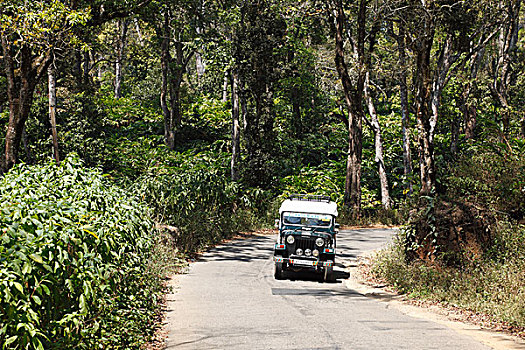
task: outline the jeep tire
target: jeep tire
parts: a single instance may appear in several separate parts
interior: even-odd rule
[[[331,266],[326,266],[324,270],[324,276],[323,280],[326,282],[332,282],[334,279],[333,267]]]
[[[284,279],[283,278],[283,264],[280,262],[276,262],[275,265],[275,270],[274,275],[275,279],[280,280]]]

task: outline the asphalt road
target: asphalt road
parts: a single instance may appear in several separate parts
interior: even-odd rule
[[[177,276],[173,282],[174,292],[168,296],[168,330],[167,349],[389,349],[490,349],[484,345],[442,325],[406,315],[384,303],[347,288],[343,282],[349,275],[340,264],[335,270],[337,281],[333,283],[322,283],[315,274],[301,273],[289,273],[286,280],[277,281],[273,277],[273,250],[274,236],[257,236],[252,238],[237,240],[214,249],[207,253],[197,262],[191,264],[187,274]],[[367,251],[379,248],[390,240],[395,231],[380,229],[362,229],[364,230],[341,231],[338,237],[337,257],[348,261]]]

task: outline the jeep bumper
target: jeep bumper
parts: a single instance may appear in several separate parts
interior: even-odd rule
[[[319,260],[310,260],[298,258],[286,258],[279,256],[274,256],[274,261],[278,263],[286,263],[289,265],[301,267],[333,267],[334,263],[332,260],[321,261]]]

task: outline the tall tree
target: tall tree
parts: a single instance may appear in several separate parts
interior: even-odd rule
[[[335,65],[342,84],[345,100],[348,110],[348,149],[346,173],[344,202],[352,211],[354,216],[358,216],[361,208],[361,174],[362,152],[362,122],[364,115],[364,106],[365,102],[364,95],[366,77],[371,65],[371,56],[376,44],[376,35],[380,27],[377,19],[369,21],[368,10],[369,0],[361,0],[357,2],[356,15],[355,21],[348,21],[342,0],[335,0],[330,3],[330,22],[335,40]],[[354,67],[353,80],[350,75],[345,52],[345,42],[348,37],[350,45],[352,61]],[[355,27],[351,27],[351,23],[355,23]]]
[[[113,1],[100,1],[95,4],[87,1],[56,1],[52,2],[40,0],[28,1],[14,0],[7,2],[3,2],[0,8],[0,15],[2,22],[0,28],[0,33],[5,73],[7,78],[7,90],[9,109],[9,120],[5,140],[5,152],[3,158],[2,171],[8,171],[18,160],[18,154],[25,126],[31,107],[36,86],[47,73],[48,68],[53,60],[53,51],[69,47],[79,41],[78,32],[84,28],[97,26],[114,18],[124,17],[136,9],[147,4],[150,0],[141,0],[132,1],[124,5]]]
[[[240,131],[241,131],[239,119],[240,115],[239,81],[238,74],[235,69],[232,73],[232,96],[231,94],[232,102],[232,146],[231,169],[231,179],[236,182],[239,178],[238,168],[238,164],[240,157]]]
[[[115,98],[118,99],[122,97],[122,93],[123,67],[125,53],[125,49],[127,40],[127,35],[129,23],[129,19],[121,19],[117,22],[118,24],[118,28],[116,48],[117,55],[115,65],[115,79],[114,90]]]
[[[522,0],[507,0],[503,1],[499,1],[499,6],[504,19],[496,43],[497,53],[494,58],[490,68],[492,80],[490,88],[495,100],[501,109],[501,118],[503,126],[505,132],[508,132],[510,127],[510,119],[512,111],[511,104],[509,100],[509,88],[512,82],[513,58],[517,47],[518,39],[518,33],[520,29],[520,15]],[[521,122],[525,124],[525,118]]]
[[[188,64],[195,53],[192,43],[196,36],[195,28],[190,24],[195,20],[196,12],[196,5],[194,1],[167,1],[154,2],[142,12],[142,18],[154,28],[157,36],[160,50],[161,78],[160,102],[164,120],[164,132],[165,142],[169,149],[174,149],[176,142],[176,134],[181,125],[182,118],[181,103],[181,90]]]
[[[246,108],[244,131],[244,139],[246,154],[246,160],[243,166],[245,181],[252,185],[270,186],[273,171],[269,167],[272,152],[275,147],[275,138],[274,129],[275,113],[274,96],[276,84],[279,78],[278,66],[284,58],[278,50],[283,46],[286,30],[286,23],[278,12],[275,0],[261,1],[250,0],[243,3],[240,9],[240,17],[239,24],[233,35],[233,47],[234,69],[237,69],[239,76],[241,96],[241,107],[250,105],[254,108]],[[245,97],[247,103],[242,103]]]
[[[89,17],[88,12],[84,10],[76,11],[57,2],[50,5],[38,2],[10,2],[0,8],[0,13],[3,22],[0,28],[0,32],[4,66],[7,79],[7,91],[9,107],[9,120],[5,140],[5,150],[2,168],[4,172],[8,170],[18,161],[18,153],[25,125],[32,105],[34,92],[38,82],[47,74],[47,70],[53,60],[53,48],[61,43],[65,35],[69,34],[75,25],[84,25]]]
[[[408,93],[407,74],[408,69],[406,47],[406,37],[404,23],[398,22],[399,29],[397,34],[392,33],[394,29],[390,30],[391,35],[395,37],[397,43],[398,61],[399,65],[398,70],[399,90],[401,113],[402,132],[403,142],[403,160],[404,174],[406,181],[406,190],[409,195],[412,195],[413,191],[413,178],[412,160],[410,130],[410,119]]]
[[[53,149],[53,152],[55,160],[58,164],[60,161],[58,143],[57,127],[56,120],[56,74],[54,66],[51,64],[48,69],[48,85],[49,113],[51,129]]]
[[[382,133],[378,115],[370,89],[371,82],[370,81],[370,72],[367,71],[365,83],[364,94],[370,117],[370,121],[368,123],[372,129],[374,134],[375,156],[375,161],[378,167],[378,171],[380,183],[381,202],[384,209],[390,209],[392,204],[390,194],[386,169],[384,161],[382,137]]]

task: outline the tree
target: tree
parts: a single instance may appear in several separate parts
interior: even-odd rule
[[[125,16],[138,8],[148,4],[148,0],[139,1],[123,4],[112,1],[100,2],[96,4],[86,1],[29,1],[13,0],[3,2],[0,11],[1,20],[0,27],[0,33],[5,73],[7,78],[7,90],[9,109],[9,121],[5,140],[5,152],[3,158],[2,171],[8,171],[18,160],[18,153],[26,121],[32,105],[34,92],[38,82],[42,80],[54,58],[54,53],[66,48],[80,45],[79,34],[84,28],[97,26],[112,19]]]
[[[330,5],[329,18],[335,40],[335,65],[342,84],[346,103],[348,110],[348,124],[349,134],[344,203],[353,211],[353,216],[358,216],[361,208],[361,173],[362,151],[362,121],[364,117],[364,94],[366,77],[371,65],[371,56],[376,43],[376,35],[380,28],[377,16],[370,24],[370,28],[367,27],[368,22],[368,0],[360,0],[357,4],[357,11],[355,23],[355,28],[350,28],[350,23],[347,19],[343,5],[342,0],[334,0]],[[345,38],[349,38],[353,56],[354,70],[355,79],[351,78],[345,56]]]
[[[370,89],[371,82],[370,81],[370,72],[368,71],[366,75],[364,94],[368,108],[368,110],[370,117],[370,121],[364,118],[372,129],[374,134],[375,154],[375,161],[377,164],[380,183],[380,188],[382,205],[384,209],[390,209],[392,205],[389,190],[388,179],[384,161],[382,137],[381,128],[375,105],[373,99]]]
[[[0,31],[4,65],[7,80],[7,91],[9,107],[9,121],[6,136],[4,157],[2,166],[3,172],[8,170],[18,161],[18,152],[25,124],[29,114],[33,100],[33,95],[37,84],[47,73],[48,68],[54,59],[53,49],[62,45],[67,36],[72,34],[74,27],[85,25],[89,17],[89,13],[84,9],[76,10],[59,2],[53,2],[50,6],[43,2],[15,2],[5,3],[1,10],[2,21]]]
[[[122,97],[121,87],[122,83],[123,75],[123,63],[127,38],[127,35],[129,23],[129,19],[122,19],[118,21],[117,47],[116,48],[117,54],[115,66],[115,85],[114,90],[115,98],[118,99]]]
[[[518,41],[518,33],[520,29],[520,13],[522,0],[506,0],[499,2],[499,6],[504,18],[499,35],[496,41],[496,55],[494,55],[490,70],[492,81],[490,88],[496,102],[501,107],[501,115],[504,132],[507,133],[510,127],[510,116],[512,112],[511,102],[509,100],[509,89],[513,79],[512,71],[513,69],[513,56],[516,50]],[[525,128],[525,117],[523,117],[521,126]]]
[[[195,19],[196,13],[196,5],[193,0],[183,1],[166,1],[152,3],[142,14],[143,19],[155,29],[160,50],[161,76],[161,85],[160,100],[164,121],[164,136],[166,145],[171,149],[175,149],[176,139],[176,134],[181,125],[182,114],[181,109],[181,89],[188,64],[195,53],[195,49],[192,44],[197,35],[196,30],[191,24]]]
[[[273,170],[269,167],[272,153],[275,146],[274,122],[275,116],[274,96],[276,85],[280,77],[278,68],[284,58],[280,51],[284,43],[284,38],[286,31],[286,23],[277,11],[276,1],[255,1],[247,1],[241,6],[239,25],[235,30],[233,37],[233,48],[234,70],[238,71],[239,76],[241,96],[241,107],[251,104],[254,108],[246,108],[244,134],[244,140],[247,156],[243,166],[244,180],[251,185],[269,186],[272,180]],[[243,103],[242,98],[246,98],[247,102]]]
[[[459,1],[452,1],[444,3],[434,0],[425,2],[414,1],[398,3],[396,12],[400,28],[406,29],[406,34],[409,42],[408,46],[414,55],[415,63],[415,74],[414,78],[415,90],[415,112],[417,121],[421,188],[419,193],[424,196],[432,196],[435,190],[436,180],[436,174],[434,152],[434,138],[439,118],[439,110],[442,93],[452,74],[487,45],[493,34],[490,29],[493,24],[486,19],[493,17],[491,2],[481,2],[474,5]]]
[[[56,124],[56,74],[54,66],[51,64],[48,69],[48,90],[49,98],[49,114],[51,127],[53,147],[53,152],[55,160],[58,164],[60,161],[58,143],[58,138]]]

